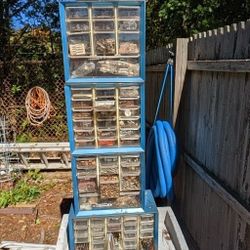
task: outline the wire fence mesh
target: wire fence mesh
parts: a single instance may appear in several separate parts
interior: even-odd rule
[[[1,72],[3,72],[1,79],[0,106],[0,114],[5,116],[8,120],[11,128],[12,136],[12,140],[18,142],[54,142],[67,141],[67,134],[66,115],[64,95],[64,87],[63,66],[61,60],[52,60],[40,61],[16,61],[9,63],[7,73],[4,69],[4,63],[0,64]],[[26,96],[30,88],[35,86],[39,86],[45,89],[48,93],[52,104],[56,111],[56,116],[51,117],[40,126],[38,127],[33,126],[28,122],[26,109],[25,106],[25,102]]]

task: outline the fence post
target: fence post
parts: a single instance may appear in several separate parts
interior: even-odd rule
[[[183,88],[186,74],[187,65],[188,51],[187,46],[188,48],[188,38],[178,38],[176,42],[176,46],[175,73],[175,81],[174,100],[173,120],[173,126],[175,126],[179,108]]]

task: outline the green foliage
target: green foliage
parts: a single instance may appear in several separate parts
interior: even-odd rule
[[[29,170],[27,174],[28,179],[30,179],[34,181],[38,181],[37,182],[42,180],[43,178],[42,174],[41,174],[39,169],[34,169],[36,170]]]
[[[152,0],[147,3],[147,48],[153,48],[159,46],[163,46],[172,41],[178,37],[188,37],[196,33],[216,28],[239,21],[243,21],[249,18],[250,12],[250,4],[249,0],[241,0],[237,1],[231,0],[205,0],[201,1],[193,0],[168,0],[162,1]]]
[[[13,95],[14,95],[18,94],[21,90],[21,86],[14,84],[13,86],[12,84],[11,91]]]
[[[23,143],[32,141],[32,137],[33,137],[31,133],[29,132],[25,133],[22,133],[18,135],[17,134],[16,141],[18,143]]]
[[[38,170],[32,170],[34,171],[29,171],[25,176],[17,181],[14,188],[12,190],[8,191],[2,190],[4,191],[0,191],[0,207],[6,207],[10,205],[14,205],[18,203],[29,202],[33,201],[39,197],[41,193],[42,189],[38,182],[42,179],[42,177]]]

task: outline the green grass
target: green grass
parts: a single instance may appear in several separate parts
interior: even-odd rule
[[[15,187],[8,191],[2,190],[4,191],[0,191],[0,208],[2,208],[6,207],[10,205],[15,205],[19,203],[27,203],[33,201],[38,198],[43,190],[43,188],[41,184],[42,176],[37,170],[32,170],[34,171],[28,171],[28,173],[22,176],[20,179],[16,180],[16,182],[14,186]]]

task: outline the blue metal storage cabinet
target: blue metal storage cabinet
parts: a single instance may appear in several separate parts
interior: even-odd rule
[[[145,96],[144,91],[145,69],[145,1],[67,1],[61,0],[59,3],[65,77],[65,92],[70,148],[72,156],[72,169],[74,201],[70,214],[69,226],[70,244],[70,249],[107,249],[105,244],[115,236],[120,235],[115,249],[157,249],[157,212],[151,192],[145,190]],[[91,233],[91,226],[96,217],[100,217],[104,224],[104,234],[99,238]],[[115,216],[123,229],[116,231],[109,230],[109,221]],[[136,233],[126,229],[126,221],[136,216]],[[81,224],[82,219],[87,224],[78,230],[77,220]],[[150,223],[148,227],[143,221]]]

